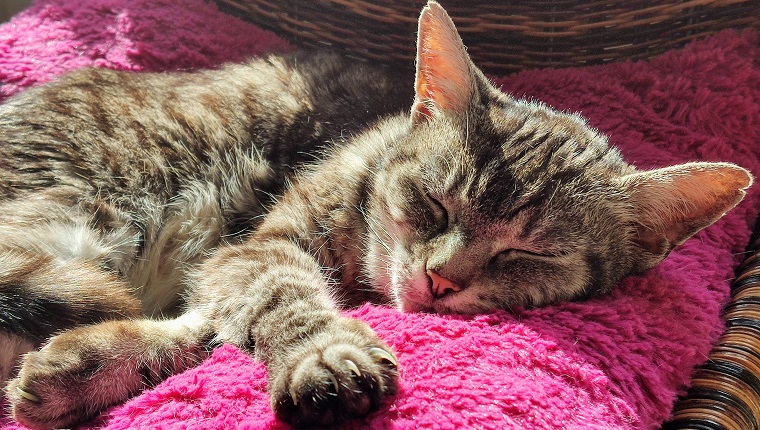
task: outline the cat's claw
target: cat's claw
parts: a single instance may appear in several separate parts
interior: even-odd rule
[[[299,426],[329,426],[351,418],[364,416],[380,406],[385,398],[397,391],[398,363],[392,352],[361,322],[354,320],[341,320],[335,329],[312,338],[298,349],[292,350],[290,360],[286,363],[270,365],[270,387],[273,409],[279,418]]]
[[[394,356],[385,350],[380,348],[370,348],[370,354],[377,358],[381,361],[385,361],[391,364],[395,367],[398,367],[398,363]]]
[[[39,404],[41,403],[41,399],[36,395],[30,391],[26,389],[17,386],[16,390],[19,395],[23,398],[31,402]]]
[[[357,377],[361,377],[363,375],[358,367],[353,361],[349,360],[345,360],[346,367]]]
[[[340,386],[334,374],[329,372],[328,373],[327,375],[331,382],[335,390],[336,396],[338,392],[339,394],[340,389]]]
[[[349,369],[357,378],[362,376],[361,372],[356,364],[350,360],[345,360],[346,365]],[[339,391],[340,387],[338,382],[334,375],[328,373],[328,376],[332,383],[336,393]],[[298,404],[298,396],[295,391],[294,387],[290,386],[289,392],[295,406],[299,405]]]

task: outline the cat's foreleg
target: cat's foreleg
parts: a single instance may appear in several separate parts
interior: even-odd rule
[[[324,425],[363,415],[377,407],[386,396],[395,392],[397,384],[396,359],[391,351],[364,322],[340,316],[331,288],[315,259],[293,241],[284,238],[249,242],[245,244],[224,248],[202,266],[195,291],[191,298],[191,306],[208,311],[220,340],[254,350],[256,357],[266,362],[269,374],[269,388],[272,406],[278,418],[298,424]]]
[[[7,384],[6,395],[12,407],[14,419],[31,428],[46,429],[70,427],[92,417],[106,407],[121,402],[175,374],[195,366],[208,356],[213,335],[207,320],[199,313],[190,311],[175,319],[157,321],[147,319],[112,321],[71,329],[53,337],[40,350],[26,354],[19,374]]]

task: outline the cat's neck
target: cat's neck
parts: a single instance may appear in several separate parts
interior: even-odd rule
[[[378,261],[367,250],[368,241],[372,235],[367,222],[367,202],[374,187],[374,178],[384,162],[390,147],[403,141],[411,125],[408,114],[403,113],[384,118],[338,147],[328,158],[321,162],[319,169],[305,169],[298,177],[291,188],[299,190],[282,197],[295,201],[276,206],[254,235],[258,240],[265,240],[273,235],[283,235],[283,220],[290,220],[289,234],[298,238],[300,245],[316,258],[334,287],[336,300],[348,308],[368,302],[381,303],[390,302],[384,291],[388,280],[376,278]],[[288,213],[276,214],[283,208],[287,209]]]

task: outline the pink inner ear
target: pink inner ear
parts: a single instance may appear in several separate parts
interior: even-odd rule
[[[453,23],[442,7],[434,1],[424,8],[419,20],[417,53],[416,98],[412,116],[416,121],[431,117],[440,112],[465,112],[473,94],[473,79],[468,56]]]
[[[639,233],[639,240],[644,241],[666,239],[672,247],[680,244],[697,232],[713,223],[742,200],[745,194],[744,190],[751,185],[752,179],[747,171],[737,166],[726,163],[690,163],[636,174],[628,177],[632,198],[642,229]],[[649,243],[648,245],[657,248],[662,244]]]

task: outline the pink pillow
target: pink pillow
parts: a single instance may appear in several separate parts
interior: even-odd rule
[[[681,247],[656,268],[642,276],[626,279],[614,293],[582,303],[567,303],[540,309],[466,317],[400,313],[391,309],[368,305],[347,314],[368,322],[397,351],[400,364],[400,393],[368,418],[345,426],[357,429],[467,428],[506,429],[656,429],[668,416],[677,394],[682,393],[694,366],[702,362],[723,328],[719,313],[728,296],[728,285],[748,238],[760,201],[757,185],[739,207]],[[760,60],[756,33],[728,31],[647,62],[622,63],[579,69],[528,71],[496,80],[507,92],[544,101],[562,110],[579,111],[621,148],[627,159],[642,168],[696,160],[733,161],[760,175]],[[203,0],[44,0],[0,27],[0,94],[3,98],[75,68],[90,66],[135,70],[159,70],[209,67],[268,51],[289,51],[290,45],[273,34],[222,13]],[[223,346],[199,367],[171,378],[127,403],[113,407],[85,428],[127,429],[146,428],[225,428],[272,429],[288,427],[274,419],[269,404],[265,366],[231,346]]]

